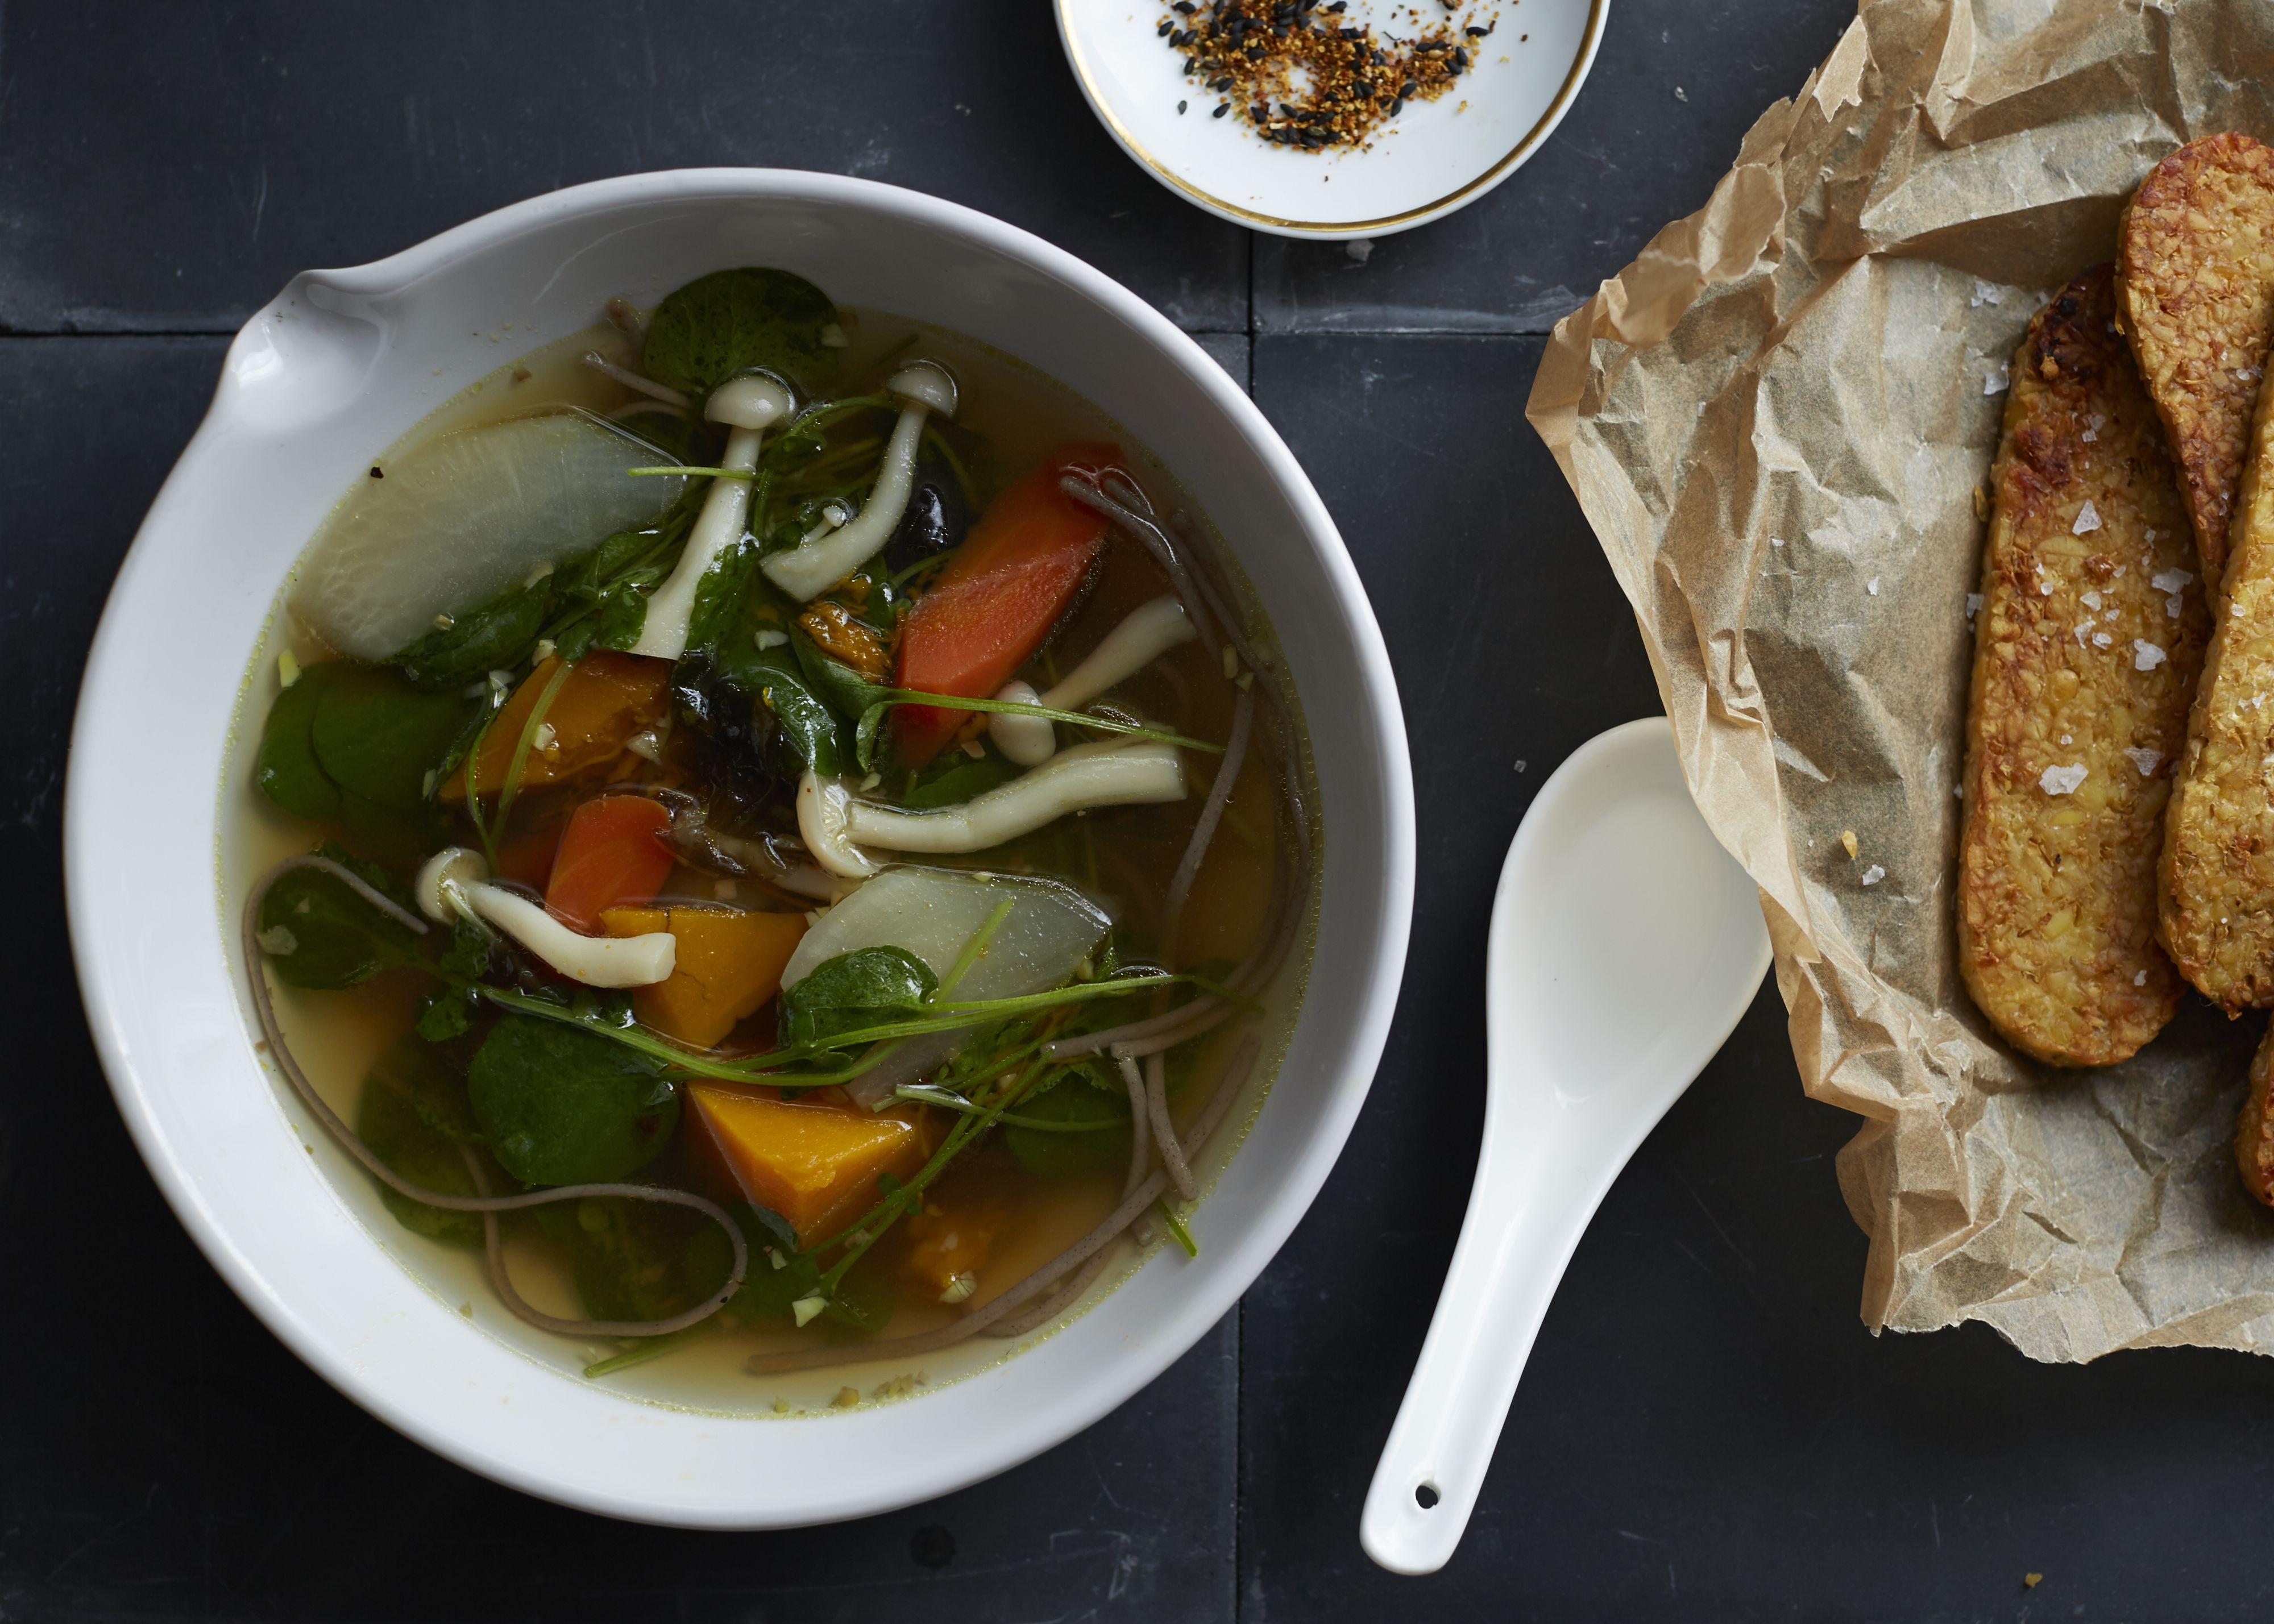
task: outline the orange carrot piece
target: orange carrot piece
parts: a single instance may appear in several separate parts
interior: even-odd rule
[[[547,909],[576,929],[591,935],[598,931],[603,909],[646,904],[655,897],[676,861],[665,838],[670,821],[669,812],[658,801],[641,795],[616,794],[589,801],[577,808],[562,832],[546,892]]]
[[[932,588],[911,609],[900,642],[896,682],[902,688],[978,698],[991,697],[1039,647],[1072,602],[1102,548],[1107,521],[1064,493],[1058,482],[1066,470],[1118,466],[1122,461],[1118,446],[1071,443],[995,499]],[[927,763],[969,718],[969,713],[928,706],[902,705],[892,716],[901,763],[916,770]]]

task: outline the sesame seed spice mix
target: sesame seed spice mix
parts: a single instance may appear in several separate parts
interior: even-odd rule
[[[1365,150],[1410,102],[1438,99],[1472,69],[1472,51],[1497,27],[1497,17],[1434,16],[1411,5],[1390,13],[1411,31],[1402,35],[1349,18],[1346,0],[1176,0],[1157,32],[1185,58],[1186,75],[1199,79],[1219,97],[1210,117],[1236,117],[1266,140],[1310,153],[1337,148]]]

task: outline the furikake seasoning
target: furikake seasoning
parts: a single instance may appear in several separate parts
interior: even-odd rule
[[[1449,14],[1426,21],[1419,9],[1405,9],[1412,31],[1402,37],[1347,17],[1348,0],[1175,0],[1158,32],[1186,60],[1185,71],[1220,98],[1210,115],[1220,119],[1228,113],[1247,123],[1263,139],[1304,151],[1363,147],[1412,101],[1438,99],[1472,69],[1472,55],[1496,27],[1496,19],[1463,23]]]

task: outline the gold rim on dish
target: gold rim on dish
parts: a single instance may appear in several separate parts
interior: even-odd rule
[[[1590,0],[1587,21],[1577,51],[1560,88],[1541,117],[1514,147],[1468,182],[1428,202],[1396,214],[1366,220],[1336,222],[1285,219],[1244,207],[1196,186],[1147,150],[1122,124],[1096,83],[1069,11],[1073,0],[1055,0],[1055,10],[1070,62],[1091,106],[1124,148],[1164,183],[1206,208],[1256,225],[1308,235],[1355,234],[1417,222],[1496,184],[1529,156],[1557,122],[1576,94],[1600,41],[1609,0]]]

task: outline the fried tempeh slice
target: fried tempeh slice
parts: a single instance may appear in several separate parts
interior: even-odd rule
[[[2229,1010],[2274,1004],[2274,420],[2263,396],[2240,486],[2225,581],[2167,817],[2160,876],[2162,938],[2181,970],[2204,994]]]
[[[2034,317],[2013,365],[1984,571],[1969,714],[1957,913],[1961,971],[1973,1000],[2006,1038],[2028,1054],[2060,1065],[2097,1065],[2125,1059],[2153,1037],[2179,1008],[2183,983],[2156,941],[2156,865],[2172,760],[2180,748],[2207,622],[2183,506],[2160,425],[2114,320],[2112,268],[2103,265],[2079,276]]]
[[[2249,1086],[2239,1115],[2233,1147],[2236,1162],[2247,1191],[2260,1202],[2274,1207],[2274,1028],[2270,1028],[2255,1053],[2248,1072]]]
[[[2120,300],[2136,357],[2180,468],[2204,577],[2214,595],[2224,577],[2232,514],[2274,319],[2274,150],[2245,135],[2225,132],[2187,144],[2157,164],[2142,181],[2125,211],[2120,233]]]

